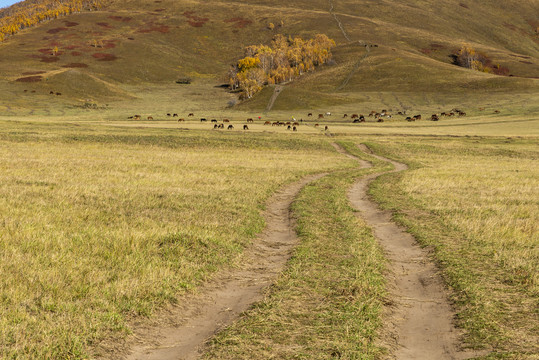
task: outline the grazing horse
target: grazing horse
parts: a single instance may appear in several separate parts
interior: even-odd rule
[[[315,127],[318,127],[319,126],[318,122],[316,125],[315,123]]]
[[[205,122],[208,120],[205,118],[201,118],[200,120],[201,122]]]
[[[312,113],[308,113],[308,117],[312,117],[314,115]]]
[[[359,115],[357,114],[352,114],[351,119],[355,119],[359,117]]]
[[[247,121],[247,123],[252,123],[255,121],[251,118],[249,118],[245,121]]]
[[[215,119],[211,119],[212,124],[213,123],[217,123],[217,120]]]
[[[365,117],[362,115],[361,114],[359,118],[360,122],[365,122]]]
[[[271,125],[271,122],[269,121],[265,121],[264,125]]]
[[[249,130],[249,129],[248,125],[243,125],[243,130]],[[232,126],[231,124],[230,126]]]
[[[224,124],[225,123],[229,123],[231,121],[228,119],[223,119]]]
[[[230,125],[228,125],[227,129],[230,130],[234,129],[234,127],[231,123]]]
[[[291,130],[291,126],[289,124],[287,127],[287,130]]]
[[[184,118],[180,118],[179,117],[178,122],[185,122],[185,119]]]
[[[165,114],[169,117],[172,115],[169,113]]]
[[[415,116],[414,118],[410,117],[406,117],[406,119],[405,120],[409,122],[414,121],[415,121]]]
[[[377,118],[379,119],[376,121],[380,123],[385,121],[382,119],[382,118]]]
[[[295,126],[293,126],[293,131],[297,131],[297,127]]]
[[[326,132],[327,130],[328,132],[329,128],[326,124],[325,129]]]
[[[63,95],[59,92],[56,92],[57,97],[58,96]]]
[[[344,114],[343,117],[343,118],[347,118],[348,116],[348,114]]]
[[[147,119],[148,120],[154,120],[152,116],[148,116]]]
[[[188,117],[194,117],[194,113],[190,113],[189,112]]]
[[[420,114],[418,115],[416,115],[412,118],[415,118],[415,120],[421,120],[421,118],[422,118]]]
[[[360,123],[360,120],[356,118],[356,119],[353,120],[353,123]]]
[[[219,125],[218,124],[214,124],[214,127],[212,128],[217,129],[219,128]]]
[[[320,119],[324,118],[324,114],[319,114],[318,117],[318,119]]]
[[[178,117],[178,115],[179,114],[175,113],[174,112],[173,117]]]

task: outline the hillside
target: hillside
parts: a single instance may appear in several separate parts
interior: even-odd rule
[[[407,109],[437,104],[448,106],[467,103],[487,106],[502,102],[507,93],[533,96],[539,88],[539,36],[537,32],[539,7],[535,1],[507,1],[425,0],[409,2],[400,1],[304,0],[287,1],[251,0],[238,2],[178,0],[128,0],[115,2],[101,10],[68,15],[22,31],[0,45],[0,112],[5,115],[74,113],[81,107],[94,106],[123,112],[127,108],[157,112],[169,111],[171,102],[179,112],[190,109],[224,109],[236,96],[219,87],[230,65],[243,55],[243,47],[254,44],[268,44],[276,33],[307,38],[322,32],[335,40],[334,65],[322,67],[287,86],[274,105],[275,110],[361,106],[367,102],[376,105]],[[508,69],[507,77],[484,73],[455,66],[451,57],[464,43],[484,53],[495,63]],[[240,110],[264,110],[271,95],[270,89],[236,108]],[[178,85],[174,81],[186,77],[192,78],[192,85]],[[269,22],[277,26],[269,31]]]

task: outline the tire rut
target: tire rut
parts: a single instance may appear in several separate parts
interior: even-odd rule
[[[304,186],[327,175],[319,174],[306,177],[281,189],[269,199],[265,217],[267,225],[263,232],[245,252],[242,268],[221,272],[207,284],[202,286],[197,293],[182,297],[180,306],[176,306],[165,316],[168,326],[160,325],[135,329],[135,342],[122,358],[130,360],[143,360],[157,359],[162,360],[195,359],[200,356],[206,342],[219,331],[239,318],[240,314],[249,308],[254,303],[263,299],[262,290],[274,282],[278,275],[284,268],[291,255],[294,248],[299,242],[294,229],[294,221],[290,215],[290,205]],[[120,358],[115,354],[114,358]]]
[[[389,261],[390,306],[386,309],[387,315],[384,344],[391,349],[389,359],[426,359],[465,359],[479,354],[462,351],[459,345],[460,331],[455,328],[453,321],[455,314],[448,300],[449,292],[445,287],[436,265],[430,260],[428,251],[420,247],[414,237],[392,221],[390,212],[380,209],[376,203],[369,199],[368,192],[369,184],[381,175],[408,170],[407,165],[373,154],[366,146],[360,145],[361,150],[378,159],[390,163],[394,166],[394,170],[369,175],[358,180],[348,192],[349,201],[373,232],[384,250]],[[348,157],[355,157],[363,167],[365,161],[347,153]],[[346,153],[343,148],[340,153]]]

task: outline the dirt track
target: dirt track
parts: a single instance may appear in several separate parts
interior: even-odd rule
[[[377,173],[360,179],[349,191],[348,196],[352,205],[371,228],[384,249],[390,262],[389,266],[391,273],[389,281],[392,305],[388,309],[387,337],[385,345],[391,348],[390,358],[401,359],[465,359],[478,354],[472,354],[460,351],[458,344],[459,334],[453,324],[454,313],[448,301],[448,295],[436,266],[429,258],[428,251],[420,248],[416,240],[391,220],[391,213],[380,209],[376,203],[369,199],[367,192],[369,183],[385,173]],[[361,149],[376,158],[393,164],[395,169],[389,172],[399,172],[407,169],[406,165],[371,153],[367,147],[361,145]]]
[[[294,198],[305,185],[326,175],[320,174],[307,177],[280,190],[269,200],[265,218],[267,223],[266,229],[245,254],[245,264],[241,269],[233,270],[220,274],[208,284],[204,286],[198,294],[182,298],[182,307],[175,308],[166,316],[168,322],[173,322],[169,327],[157,326],[153,328],[140,328],[135,330],[137,344],[130,349],[129,354],[124,359],[134,360],[151,359],[162,360],[195,359],[200,354],[200,350],[208,339],[225,326],[230,324],[253,303],[262,299],[262,289],[270,285],[284,267],[298,241],[294,228],[294,221],[290,218],[289,209]]]

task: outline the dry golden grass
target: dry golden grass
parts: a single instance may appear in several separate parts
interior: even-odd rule
[[[55,124],[0,122],[0,274],[0,358],[84,358],[90,355],[89,348],[104,338],[123,336],[129,332],[128,321],[134,316],[148,316],[163,304],[174,301],[178,294],[198,284],[219,269],[240,259],[242,250],[264,226],[260,213],[267,198],[280,186],[308,173],[325,171],[354,165],[336,154],[324,139],[298,137],[293,139],[276,135],[258,135],[248,139],[240,134],[220,134],[208,132],[173,132],[169,130],[123,129]]]
[[[384,140],[378,139],[372,144],[376,151],[405,160],[413,165],[413,169],[401,175],[383,178],[374,185],[373,193],[377,200],[398,211],[398,217],[417,237],[423,245],[433,246],[436,258],[444,271],[445,278],[454,291],[453,298],[457,308],[459,325],[467,331],[466,340],[471,346],[491,348],[493,355],[514,358],[531,358],[539,352],[537,333],[539,322],[536,311],[539,299],[539,241],[537,225],[539,221],[539,205],[537,198],[539,166],[536,139],[524,140],[499,139],[403,138],[395,137]]]

